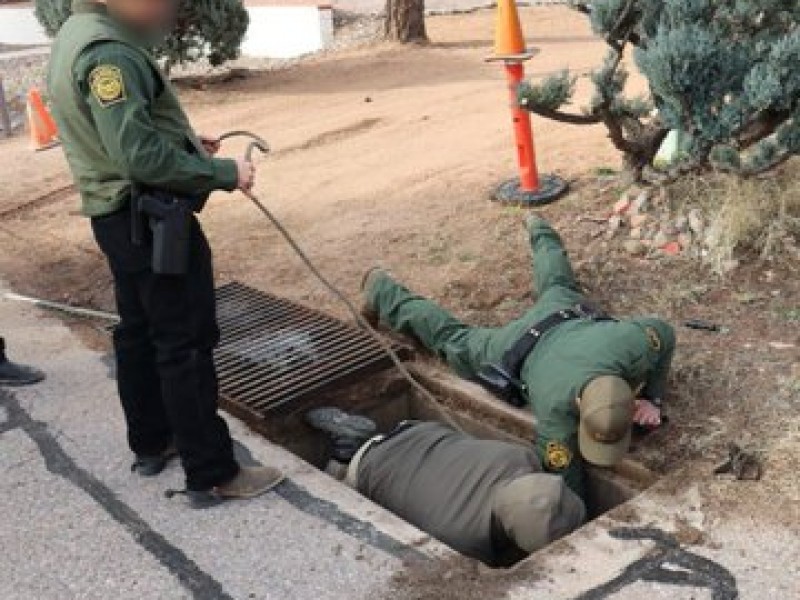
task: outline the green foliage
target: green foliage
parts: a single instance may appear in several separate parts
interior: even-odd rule
[[[182,64],[207,59],[210,64],[215,66],[238,57],[240,47],[249,24],[248,14],[241,0],[181,0],[176,26],[172,33],[161,47],[154,49],[155,55],[161,59],[167,68],[177,64]],[[69,17],[71,0],[36,0],[36,15],[50,36],[54,36],[65,20]]]
[[[638,153],[636,165],[651,151],[636,136],[647,135],[655,143],[667,129],[680,129],[688,136],[681,169],[702,169],[712,165],[746,175],[766,171],[800,152],[800,2],[796,0],[595,0],[591,3],[574,1],[573,6],[590,15],[592,27],[611,47],[604,65],[591,76],[596,91],[586,113],[625,134],[610,137],[624,154]],[[624,53],[632,46],[637,67],[649,82],[650,98],[626,99],[624,92],[627,75],[621,66]],[[540,94],[527,97],[529,110],[536,112],[539,99],[548,99]],[[589,122],[566,118],[566,122]],[[651,113],[652,106],[658,110],[657,116]]]
[[[238,57],[240,48],[249,24],[248,14],[241,0],[182,0],[175,29],[164,45],[155,52],[170,64],[180,64],[197,61],[206,58],[212,66],[216,66]]]
[[[35,5],[35,15],[49,36],[55,36],[57,32],[63,23],[69,17],[72,0],[36,0]]]
[[[518,90],[518,99],[521,106],[533,105],[545,110],[555,110],[568,103],[573,94],[576,81],[577,79],[565,70],[547,78],[539,84],[523,83]]]

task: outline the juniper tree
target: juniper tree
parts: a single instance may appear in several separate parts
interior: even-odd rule
[[[676,129],[686,134],[672,173],[703,170],[713,167],[747,176],[768,171],[800,152],[800,50],[800,2],[796,0],[595,0],[590,4],[572,1],[573,7],[589,16],[593,30],[604,38],[609,50],[601,67],[590,75],[595,91],[590,104],[581,114],[563,110],[573,97],[577,77],[565,71],[536,84],[524,84],[519,91],[519,102],[533,113],[571,124],[605,124],[612,142],[623,154],[627,165],[639,179],[653,164],[658,151],[669,130]],[[648,97],[627,97],[624,90],[628,75],[622,61],[629,51],[650,86]]]
[[[167,69],[176,64],[182,64],[203,59],[207,59],[210,64],[215,66],[238,57],[240,48],[249,23],[248,14],[241,0],[181,0],[175,27],[163,46],[154,49],[156,56],[161,59]],[[50,36],[54,36],[65,20],[69,17],[71,0],[36,0],[36,16]]]

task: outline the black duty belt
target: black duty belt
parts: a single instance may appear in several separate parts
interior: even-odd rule
[[[527,388],[520,378],[523,365],[541,339],[547,332],[568,321],[583,319],[594,321],[613,321],[613,318],[589,306],[581,304],[577,304],[572,307],[555,312],[538,322],[531,328],[508,350],[504,354],[500,363],[486,365],[477,376],[477,381],[491,392],[506,402],[517,407],[524,406],[527,402]]]

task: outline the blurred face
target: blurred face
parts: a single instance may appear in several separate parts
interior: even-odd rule
[[[177,11],[179,0],[106,0],[109,12],[126,24],[143,33],[151,36],[158,35],[164,35],[172,29]]]

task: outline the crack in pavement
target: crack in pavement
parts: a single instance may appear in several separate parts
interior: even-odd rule
[[[218,581],[198,567],[185,553],[157,532],[130,507],[119,499],[112,490],[90,473],[76,464],[49,430],[46,423],[34,420],[11,393],[0,389],[0,415],[5,417],[0,423],[0,435],[10,430],[20,430],[27,434],[37,446],[48,471],[63,478],[87,494],[110,516],[127,530],[139,545],[153,556],[177,578],[196,600],[233,600]],[[426,558],[422,552],[378,530],[372,523],[366,522],[344,512],[335,504],[317,497],[301,486],[286,480],[274,492],[295,509],[332,525],[344,534],[402,561],[420,561]],[[237,443],[237,459],[244,464],[258,465],[247,448]]]
[[[224,590],[221,583],[205,572],[182,551],[157,532],[132,509],[118,498],[114,492],[90,473],[78,466],[49,431],[45,423],[34,420],[22,407],[13,395],[0,388],[0,405],[7,413],[7,419],[0,423],[0,434],[17,429],[26,433],[37,446],[44,460],[48,471],[63,478],[92,498],[112,518],[131,534],[136,543],[158,560],[192,595],[197,600],[234,600]]]

